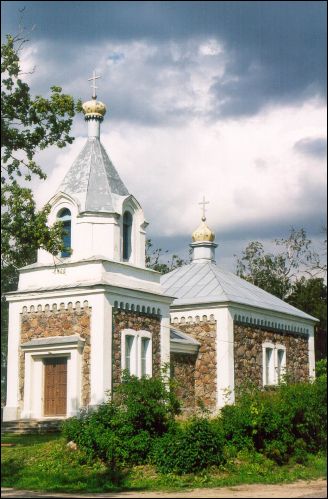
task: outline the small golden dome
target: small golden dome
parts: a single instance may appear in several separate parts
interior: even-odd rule
[[[193,242],[197,242],[208,241],[213,242],[215,238],[215,233],[207,226],[205,217],[203,217],[201,223],[197,229],[193,232],[192,236],[192,240]]]
[[[104,103],[95,99],[85,102],[82,106],[83,112],[86,117],[90,115],[98,117],[102,117],[105,115],[106,111],[106,107]]]

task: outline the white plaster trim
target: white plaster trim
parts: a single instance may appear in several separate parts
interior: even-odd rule
[[[283,351],[284,353],[281,365],[281,377],[286,371],[287,364],[286,351],[286,346],[284,345],[270,342],[266,342],[262,343],[262,382],[263,386],[276,385],[279,383],[278,368],[278,351]],[[266,359],[266,349],[272,349],[272,356],[270,362],[269,371],[270,371],[269,375],[271,379],[271,383],[267,383],[266,376],[266,366],[267,368]]]
[[[23,410],[21,416],[22,419],[41,419],[45,418],[43,411],[44,399],[44,369],[43,360],[47,358],[56,357],[63,357],[67,358],[67,398],[66,403],[67,411],[66,416],[68,417],[76,415],[81,405],[81,360],[82,348],[78,347],[78,344],[72,345],[67,345],[59,344],[57,345],[51,345],[51,350],[45,346],[36,346],[25,352],[24,394]]]
[[[149,331],[142,330],[125,329],[121,331],[121,364],[122,370],[126,369],[126,337],[129,336],[133,337],[133,342],[131,351],[130,356],[130,374],[136,376],[140,378],[142,377],[142,368],[141,353],[142,339],[145,338],[149,340],[149,343],[146,356],[146,376],[152,377],[152,335]]]
[[[308,349],[309,369],[309,375],[310,379],[314,379],[315,377],[315,351],[314,334],[314,330],[313,325],[310,329],[309,327]]]

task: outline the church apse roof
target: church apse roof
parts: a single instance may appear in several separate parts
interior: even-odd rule
[[[62,192],[69,195],[78,202],[79,206],[80,212],[116,212],[116,204],[115,200],[116,196],[128,196],[129,192],[122,181],[107,154],[99,139],[95,137],[89,137],[85,145],[65,176],[57,192]]]
[[[224,270],[212,262],[200,263],[198,262],[180,267],[161,277],[161,284],[165,293],[176,297],[171,306],[204,304],[209,303],[233,303],[245,305],[290,315],[304,319],[318,321],[315,318],[290,305],[282,300],[230,272]]]

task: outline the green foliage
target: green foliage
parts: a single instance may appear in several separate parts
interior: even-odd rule
[[[327,381],[327,358],[323,359],[322,359],[316,362],[316,374],[317,380],[320,379]]]
[[[62,93],[60,86],[52,86],[49,98],[38,96],[32,97],[28,84],[23,81],[20,66],[20,50],[27,41],[21,34],[15,37],[11,35],[6,35],[6,42],[1,45],[1,72],[2,76],[1,105],[1,203],[3,208],[1,221],[2,227],[2,268],[9,266],[17,268],[27,264],[34,260],[37,249],[41,247],[52,253],[57,253],[61,248],[61,227],[58,223],[52,228],[47,227],[48,206],[37,212],[31,189],[19,185],[19,179],[30,181],[33,174],[42,179],[46,177],[41,168],[34,159],[37,152],[51,146],[63,147],[73,141],[70,131],[74,114],[82,108],[79,100],[76,104],[72,97]]]
[[[320,322],[315,326],[315,348],[316,358],[319,359],[327,356],[327,286],[323,278],[314,277],[307,279],[303,276],[293,284],[291,292],[286,301],[297,308],[319,319]]]
[[[220,465],[223,461],[223,436],[220,430],[220,426],[206,418],[193,418],[184,425],[180,424],[173,427],[161,438],[157,439],[154,445],[152,453],[152,459],[158,470],[162,473],[170,473],[183,474],[196,472],[214,465]]]
[[[321,378],[312,383],[282,384],[278,390],[261,392],[257,390],[243,394],[235,405],[224,407],[221,412],[220,419],[226,441],[237,450],[246,449],[253,450],[262,453],[279,464],[286,463],[295,452],[300,456],[302,452],[316,452],[325,449],[327,444],[327,404],[326,381]]]
[[[171,260],[169,260],[165,263],[161,260],[163,257],[163,249],[159,248],[154,249],[151,239],[146,239],[146,267],[150,268],[159,272],[162,274],[165,274],[173,270],[186,264],[190,263],[191,259],[189,253],[189,258],[185,260],[174,254],[172,255]],[[165,250],[164,254],[168,254],[168,250]]]
[[[78,418],[71,418],[63,422],[63,433],[67,440],[74,440],[84,451],[90,460],[99,458],[114,469],[126,464],[140,464],[146,462],[153,440],[168,430],[173,421],[179,406],[172,391],[168,389],[163,377],[155,378],[137,378],[124,373],[122,382],[117,389],[112,400],[101,405],[92,412],[82,412]]]
[[[13,487],[17,489],[46,491],[50,492],[83,493],[99,493],[125,491],[131,491],[132,495],[138,491],[184,491],[188,488],[231,486],[252,483],[285,483],[294,481],[298,479],[309,480],[326,477],[327,462],[324,454],[308,455],[306,465],[291,463],[286,466],[278,466],[263,455],[242,451],[218,468],[214,467],[192,474],[177,475],[173,474],[158,474],[152,465],[138,466],[120,471],[114,470],[97,460],[91,463],[87,462],[85,454],[81,449],[73,451],[68,449],[65,439],[61,438],[56,435],[5,435],[1,441],[17,444],[13,447],[3,447],[1,454],[2,466],[1,481],[3,487]]]
[[[263,244],[257,241],[250,242],[242,253],[242,257],[237,259],[237,275],[284,300],[292,291],[294,281],[304,269],[309,271],[316,269],[320,266],[320,259],[318,254],[313,249],[311,240],[307,239],[306,231],[302,228],[298,230],[292,227],[288,237],[275,240],[276,245],[283,249],[276,254],[265,253]]]

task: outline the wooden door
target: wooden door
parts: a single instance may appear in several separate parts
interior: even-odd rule
[[[67,390],[67,359],[58,357],[59,358],[44,359],[44,416],[61,416],[66,415],[67,407],[66,408]]]

